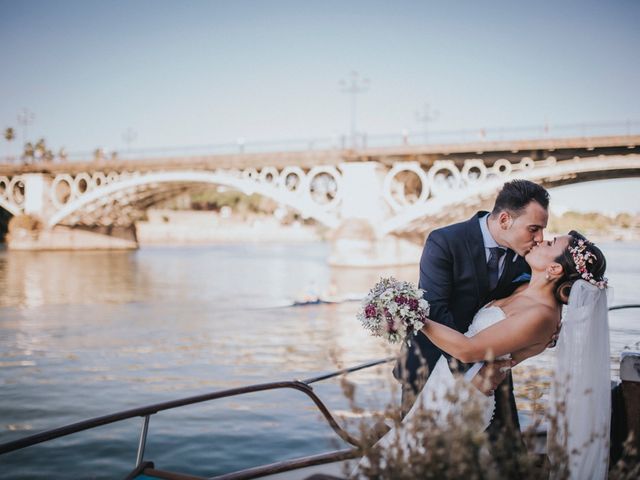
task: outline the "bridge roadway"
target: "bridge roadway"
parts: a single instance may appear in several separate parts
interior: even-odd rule
[[[113,160],[66,161],[40,162],[26,165],[0,164],[0,175],[13,175],[25,173],[67,173],[72,174],[89,171],[159,171],[191,169],[199,170],[261,168],[267,165],[280,169],[289,166],[295,166],[306,169],[319,165],[337,165],[344,162],[375,161],[388,166],[399,161],[416,161],[428,168],[437,160],[453,160],[459,167],[468,158],[479,158],[489,165],[499,159],[513,160],[528,157],[534,160],[544,159],[551,155],[560,160],[583,156],[612,155],[623,155],[640,152],[640,135],[618,135],[610,136],[533,139],[526,140],[488,141],[444,144],[406,145],[356,149],[333,149],[224,154],[172,156],[161,156],[132,159],[121,158]]]

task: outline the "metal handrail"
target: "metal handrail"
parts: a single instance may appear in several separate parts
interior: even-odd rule
[[[138,449],[136,459],[136,467],[142,464],[146,445],[146,441],[150,419],[150,415],[145,415],[139,441]]]
[[[612,306],[607,309],[610,311],[622,309],[633,308],[640,308],[640,304],[624,304],[622,305]]]
[[[289,388],[301,391],[311,398],[334,431],[345,441],[355,446],[359,446],[359,442],[340,426],[314,391],[310,384],[344,374],[353,372],[385,363],[395,360],[396,356],[364,363],[353,367],[342,369],[326,374],[304,380],[272,382],[230,389],[163,402],[118,412],[100,417],[96,417],[32,435],[16,440],[0,444],[0,455],[82,431],[136,417],[145,417],[140,438],[137,459],[137,464],[141,463],[146,441],[146,431],[148,427],[148,417],[161,411],[174,409],[180,407],[228,397],[263,391]]]
[[[262,477],[268,475],[272,475],[296,469],[356,458],[358,455],[358,449],[344,449],[295,459],[276,462],[271,464],[253,467],[238,471],[209,477],[208,480],[242,480]]]

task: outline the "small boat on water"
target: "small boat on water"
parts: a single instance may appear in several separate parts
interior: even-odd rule
[[[302,295],[293,299],[284,299],[274,304],[262,307],[258,307],[255,309],[260,310],[278,308],[307,307],[309,306],[330,305],[334,305],[355,302],[360,302],[365,297],[366,293],[352,293],[344,295]]]
[[[326,296],[308,297],[297,300],[291,303],[290,307],[298,307],[314,305],[321,305],[340,304],[350,302],[359,302],[366,296],[363,294],[350,294],[352,295],[339,296]]]
[[[69,435],[136,417],[143,419],[139,440],[135,466],[125,478],[129,480],[150,480],[154,479],[175,480],[240,480],[260,478],[273,480],[296,479],[317,480],[343,478],[345,462],[358,458],[360,450],[359,440],[344,429],[314,391],[312,385],[325,380],[394,361],[394,357],[374,361],[304,379],[265,383],[213,392],[140,407],[82,421],[0,444],[0,455],[23,449]],[[152,461],[145,459],[145,450],[151,417],[160,412],[224,398],[246,395],[257,392],[283,389],[298,390],[310,399],[336,435],[353,447],[251,468],[211,477],[196,476],[186,473],[163,470]],[[622,444],[632,432],[640,448],[640,352],[626,351],[621,355],[620,381],[612,382],[611,456],[614,461],[622,454]],[[538,452],[544,450],[545,431],[538,431],[539,438],[533,448]],[[610,310],[640,308],[640,304],[613,306]]]

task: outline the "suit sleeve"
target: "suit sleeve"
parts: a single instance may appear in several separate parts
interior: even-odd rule
[[[424,298],[430,303],[430,318],[435,321],[457,330],[453,317],[448,307],[451,297],[453,282],[453,256],[445,237],[437,231],[430,234],[425,245],[420,262],[420,272],[419,287],[425,291]]]

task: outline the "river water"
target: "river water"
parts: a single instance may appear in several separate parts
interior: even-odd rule
[[[326,265],[326,243],[290,245],[249,245],[186,247],[148,247],[135,252],[0,252],[0,443],[84,419],[147,404],[256,383],[306,377],[394,354],[377,339],[368,337],[355,319],[356,301],[291,307],[294,301],[325,294],[348,300],[363,294],[382,276],[391,275],[416,282],[417,266],[378,270],[333,268]],[[258,393],[152,415],[145,459],[153,460],[158,468],[207,476],[345,446],[325,423],[306,396],[294,390]],[[0,456],[0,475],[12,478],[120,478],[133,468],[142,419],[136,418]],[[602,244],[608,256],[610,282],[615,290],[613,304],[640,302],[640,270],[639,243]],[[389,365],[353,375],[360,404],[372,410],[396,399]],[[620,350],[640,340],[639,310],[611,312],[612,373],[615,377]],[[329,408],[348,419],[350,410],[337,381],[329,381],[314,388]],[[516,380],[549,363],[545,354],[516,370]],[[526,418],[526,401],[520,400]]]

